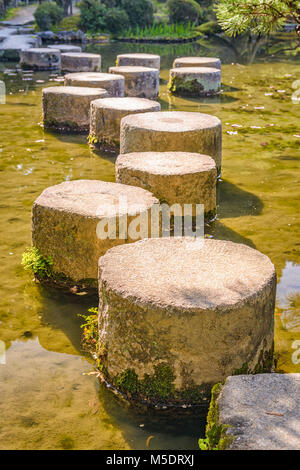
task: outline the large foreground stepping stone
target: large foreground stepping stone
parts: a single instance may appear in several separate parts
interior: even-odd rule
[[[228,377],[224,386],[219,385],[215,386],[211,406],[210,416],[218,419],[208,420],[208,431],[214,423],[223,427],[220,443],[221,448],[237,450],[300,450],[300,373],[286,374],[271,373],[273,374],[244,375]]]
[[[40,70],[50,70],[59,69],[61,65],[61,54],[60,50],[56,49],[42,48],[31,48],[20,51],[20,62],[22,67],[25,68]]]
[[[32,214],[32,243],[40,252],[45,257],[51,256],[53,260],[53,276],[48,280],[59,286],[97,287],[97,278],[98,260],[107,250],[113,246],[134,241],[130,236],[121,238],[121,230],[116,222],[116,216],[119,212],[121,216],[127,217],[124,222],[125,229],[141,214],[148,213],[154,204],[158,203],[157,199],[149,192],[139,188],[108,182],[88,180],[69,181],[47,188],[34,202]],[[112,222],[112,227],[116,227],[116,233],[110,232],[110,236],[104,240],[106,221]]]
[[[43,89],[43,120],[45,129],[52,129],[63,132],[88,133],[89,129],[90,113],[90,103],[94,100],[108,96],[106,90],[99,88],[77,87],[61,86],[57,86]]]
[[[221,122],[217,117],[205,114],[193,112],[169,111],[157,113],[149,113],[132,116],[128,116],[122,119],[121,124],[120,147],[120,153],[144,152],[151,151],[159,152],[164,151],[178,151],[194,153],[199,153],[211,156],[215,160],[218,173],[219,174],[221,170],[222,146],[222,127]]]
[[[121,54],[117,56],[116,66],[140,66],[153,68],[158,69],[160,69],[160,57],[159,55],[149,54],[138,53],[134,53],[130,54]]]
[[[69,44],[55,44],[53,45],[48,45],[48,48],[55,49],[57,49],[61,51],[61,53],[72,52],[82,52],[82,48],[80,46],[76,46]]]
[[[137,153],[123,154],[119,155],[116,162],[116,181],[120,183],[141,187],[150,191],[161,201],[166,203],[171,206],[174,204],[193,204],[193,209],[198,204],[204,204],[204,212],[206,219],[210,220],[214,217],[216,209],[216,188],[217,174],[216,165],[213,159],[206,155],[201,155],[196,153],[178,152],[135,152]]]
[[[97,72],[84,72],[80,73],[73,73],[65,75],[65,79],[64,84],[68,86],[79,86],[88,87],[103,88],[107,91],[109,96],[122,97],[124,96],[125,84],[125,80],[123,76],[113,74]]]
[[[112,147],[120,145],[120,124],[122,118],[130,114],[160,111],[161,108],[159,103],[148,99],[128,97],[124,98],[116,98],[107,98],[94,101],[91,103],[90,118],[90,130],[89,143],[95,146],[105,146]]]
[[[248,246],[221,240],[182,238],[151,238],[133,244],[111,248],[99,261],[99,348],[104,378],[129,397],[167,405],[178,403],[186,405],[200,402],[207,397],[213,384],[224,379],[247,364],[249,371],[260,369],[270,370],[273,347],[273,319],[276,289],[276,276],[275,269],[269,258]]]
[[[221,61],[219,58],[207,57],[181,57],[176,59],[175,59],[173,63],[173,68],[178,67],[211,67],[219,69],[221,69]]]
[[[70,52],[66,53],[61,53],[61,66],[62,70],[69,72],[101,72],[101,57],[99,54],[95,54],[78,52]]]
[[[131,97],[136,97],[152,99],[156,99],[158,95],[159,91],[159,72],[157,69],[153,68],[138,66],[121,66],[117,67],[110,67],[108,72],[124,76],[125,80],[125,95]]]
[[[168,88],[171,93],[181,96],[214,96],[218,94],[221,88],[221,71],[215,68],[197,67],[178,67],[170,70]]]

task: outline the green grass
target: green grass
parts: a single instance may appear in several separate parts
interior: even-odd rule
[[[19,7],[15,8],[8,8],[5,13],[4,15],[0,16],[0,21],[7,21],[11,19],[18,13],[23,9]]]
[[[123,32],[122,37],[126,38],[135,39],[186,39],[194,37],[197,35],[197,31],[195,29],[195,25],[190,23],[184,24],[173,24],[169,25],[165,23],[154,24],[150,27],[132,29],[131,27],[127,32]]]

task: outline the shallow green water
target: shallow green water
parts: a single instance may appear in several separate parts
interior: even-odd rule
[[[0,254],[0,339],[6,345],[6,364],[0,364],[0,449],[45,449],[49,448],[102,449],[145,449],[147,441],[150,449],[172,449],[197,448],[197,440],[203,433],[205,421],[202,416],[181,418],[140,415],[116,402],[110,393],[101,387],[93,375],[82,375],[93,370],[91,361],[83,354],[80,345],[80,320],[76,314],[86,312],[88,307],[97,304],[97,299],[67,296],[41,288],[20,266],[21,254],[30,243],[30,214],[32,203],[45,187],[70,179],[88,178],[114,181],[114,155],[93,153],[88,147],[84,137],[56,135],[44,132],[38,124],[41,118],[41,88],[55,83],[47,73],[28,75],[2,73],[9,68],[14,69],[15,64],[0,64],[0,79],[6,82],[8,103],[0,105],[0,216],[2,232]],[[223,61],[224,94],[220,98],[196,100],[169,97],[165,83],[161,85],[160,99],[163,109],[198,111],[217,115],[224,122],[223,173],[219,188],[218,221],[206,230],[213,236],[248,244],[268,255],[276,266],[279,280],[275,334],[278,369],[287,372],[300,372],[293,346],[300,337],[300,297],[299,148],[300,140],[299,117],[300,105],[292,102],[292,83],[300,77],[300,66],[288,60],[275,63],[259,62],[250,66],[231,64],[234,59],[232,52],[219,46],[192,44],[180,46],[140,46],[125,44],[88,46],[88,50],[97,50],[103,55],[103,71],[115,62],[116,54],[127,51],[159,52],[162,56],[162,79],[167,80],[169,68],[177,55],[220,55]]]

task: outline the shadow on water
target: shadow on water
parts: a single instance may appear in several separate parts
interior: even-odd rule
[[[218,181],[217,190],[218,218],[222,219],[225,218],[239,217],[249,215],[255,216],[261,214],[263,207],[262,201],[255,195],[238,187],[230,182],[225,180]]]
[[[249,239],[243,236],[238,233],[227,227],[218,220],[217,220],[206,226],[205,229],[206,236],[222,240],[228,240],[237,243],[248,245],[249,247],[256,248],[255,244]]]

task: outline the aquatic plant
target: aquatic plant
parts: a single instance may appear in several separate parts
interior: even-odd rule
[[[24,270],[33,272],[38,278],[43,279],[51,277],[53,274],[53,268],[52,270],[53,262],[53,258],[50,256],[46,256],[42,255],[36,247],[31,247],[26,249],[22,256],[22,259],[21,263],[24,268]]]
[[[121,35],[125,38],[138,39],[169,39],[186,39],[194,37],[197,35],[196,27],[195,23],[189,22],[185,24],[179,24],[175,23],[171,24],[164,23],[154,24],[150,27],[139,28],[139,27],[134,28],[130,28]]]
[[[98,307],[92,307],[88,309],[88,315],[80,314],[78,316],[83,318],[86,321],[80,326],[83,330],[82,337],[82,344],[85,350],[93,354],[96,350],[99,339],[98,324]]]

